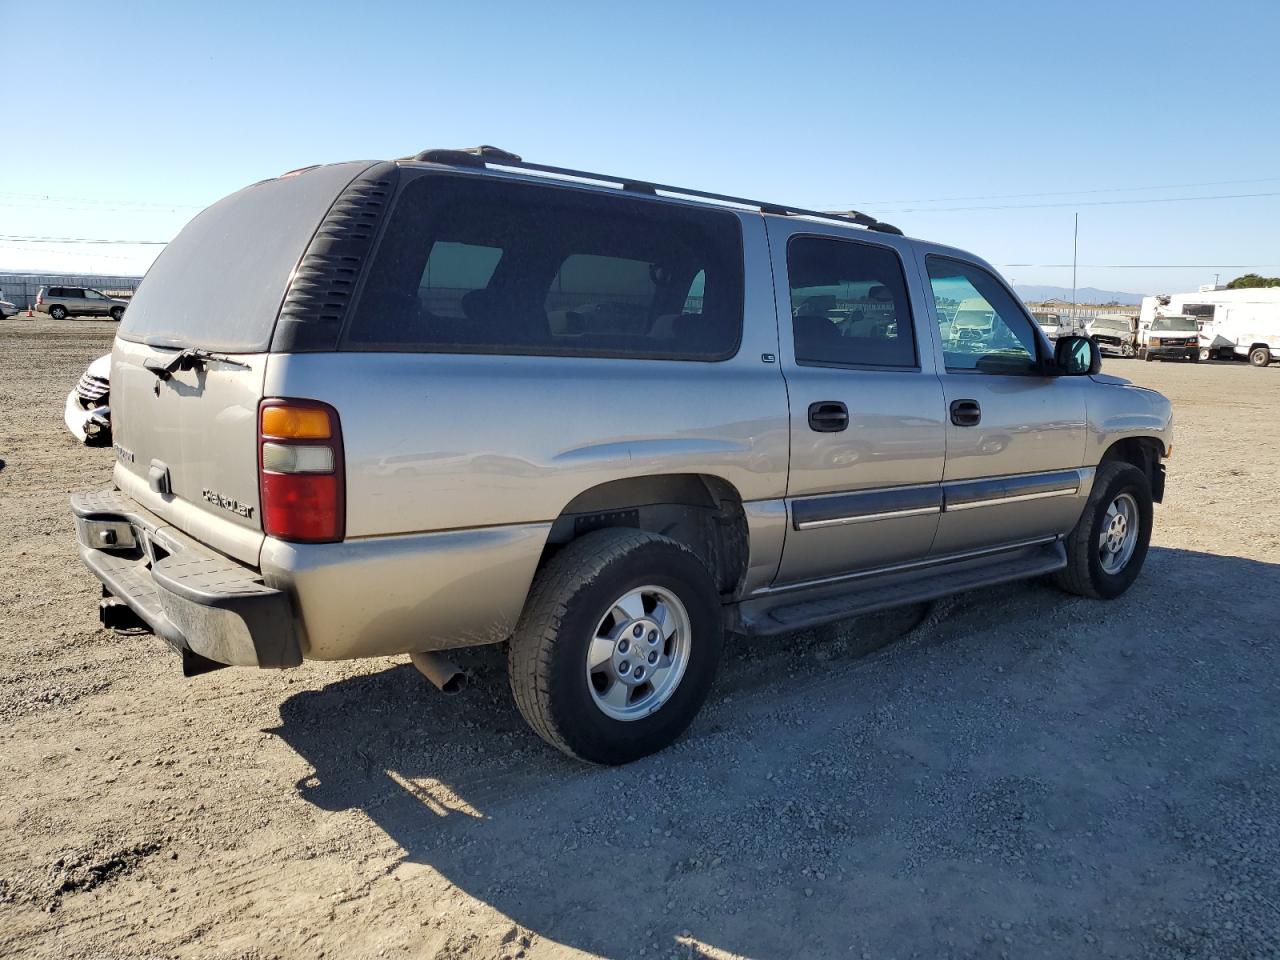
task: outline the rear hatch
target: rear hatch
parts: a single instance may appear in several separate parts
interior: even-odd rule
[[[359,162],[324,166],[251,186],[209,207],[190,222],[154,262],[127,311],[113,349],[111,393],[116,485],[140,504],[202,542],[243,562],[256,565],[262,541],[257,462],[257,417],[273,330],[285,295],[299,261],[336,197],[369,163]],[[193,355],[193,351],[208,351],[213,357]]]

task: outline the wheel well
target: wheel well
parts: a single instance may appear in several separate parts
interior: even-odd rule
[[[1164,469],[1161,461],[1164,453],[1162,440],[1151,437],[1131,437],[1116,441],[1103,455],[1101,462],[1116,461],[1126,462],[1141,470],[1146,474],[1151,485],[1152,494],[1154,502],[1162,502],[1164,490]]]
[[[731,484],[715,476],[696,474],[675,474],[637,477],[607,482],[586,490],[571,501],[553,523],[539,566],[546,563],[563,545],[591,531],[611,527],[633,528],[661,534],[689,546],[709,565],[722,595],[735,592],[746,574],[749,539],[741,497]]]

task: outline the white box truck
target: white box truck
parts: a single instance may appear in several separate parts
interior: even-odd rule
[[[1144,298],[1141,306],[1139,339],[1143,340],[1156,317],[1193,316],[1199,326],[1200,359],[1246,359],[1255,366],[1263,367],[1280,358],[1280,288],[1249,288],[1245,289],[1214,289]]]

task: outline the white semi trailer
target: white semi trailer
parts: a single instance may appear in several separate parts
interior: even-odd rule
[[[1198,292],[1144,297],[1140,317],[1140,341],[1157,315],[1163,317],[1184,315],[1195,317],[1199,327],[1201,359],[1248,359],[1254,366],[1265,366],[1274,360],[1280,360],[1280,288],[1218,289],[1202,289]]]

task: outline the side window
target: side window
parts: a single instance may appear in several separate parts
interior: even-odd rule
[[[855,241],[797,235],[788,242],[787,256],[795,356],[798,363],[913,368],[917,363],[910,310],[903,270],[897,254],[891,249]]]
[[[930,255],[926,261],[937,313],[946,368],[950,371],[973,371],[997,374],[1030,374],[1037,369],[1037,338],[1025,314],[997,280],[980,267]]]
[[[84,294],[85,298],[90,299],[104,299],[103,295],[92,289],[87,289]]]
[[[702,314],[705,286],[705,270],[699,270],[691,282],[685,301],[682,312],[686,314]]]
[[[645,261],[593,254],[573,253],[560,264],[546,298],[545,307],[553,336],[588,336],[602,334],[633,336],[646,336],[653,324],[649,309],[655,298],[656,284],[651,264]]]
[[[50,297],[57,298],[65,296],[63,288],[59,287],[49,287],[46,295]]]
[[[589,191],[476,177],[422,176],[403,187],[365,281],[363,294],[342,337],[341,349],[701,360],[724,360],[736,353],[743,323],[743,256],[739,221],[733,213]]]
[[[422,310],[439,316],[460,319],[466,316],[462,303],[468,295],[487,286],[502,255],[502,250],[496,247],[444,241],[437,241],[432,245],[419,283],[418,296],[419,305]]]
[[[68,288],[64,290],[64,295],[69,298],[80,299],[85,298],[85,291],[81,288]]]

